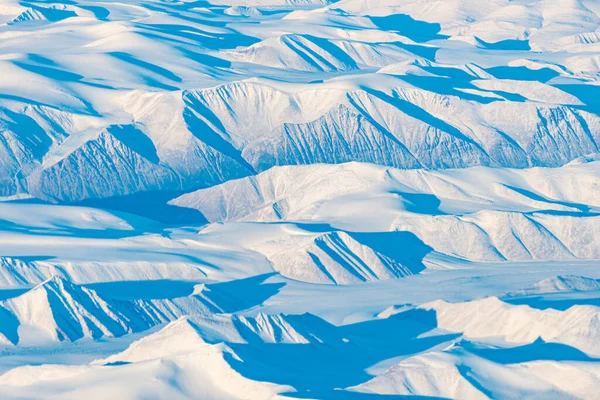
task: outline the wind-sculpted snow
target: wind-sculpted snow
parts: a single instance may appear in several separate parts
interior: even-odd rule
[[[238,358],[232,350],[223,345],[211,345],[190,341],[190,337],[184,331],[176,332],[172,329],[169,336],[160,342],[160,338],[152,338],[155,344],[167,350],[168,346],[174,346],[173,351],[165,353],[165,357],[144,362],[134,363],[125,362],[121,365],[109,366],[88,365],[78,366],[42,366],[17,368],[2,376],[3,396],[16,396],[24,393],[39,398],[47,398],[49,390],[61,397],[76,397],[82,394],[94,397],[101,393],[126,399],[134,399],[146,397],[192,398],[233,399],[276,399],[279,392],[290,391],[290,387],[247,379],[231,368],[227,361],[231,358]],[[78,378],[88,379],[86,389],[82,389],[75,383]],[[48,385],[48,373],[53,376],[53,383],[60,385],[58,389]],[[193,346],[186,352],[175,351],[183,348],[184,344]],[[128,389],[123,392],[122,385],[127,380]]]
[[[571,213],[575,215],[594,215],[598,207],[598,178],[600,163],[590,162],[553,169],[537,168],[520,170],[508,169],[477,168],[437,171],[422,170],[408,171],[357,163],[338,165],[318,165],[302,167],[285,167],[273,168],[256,176],[231,181],[224,184],[186,194],[171,201],[171,204],[200,210],[209,221],[220,222],[246,220],[263,221],[286,220],[317,220],[330,221],[334,215],[329,214],[337,201],[353,201],[358,207],[362,202],[365,207],[376,201],[389,200],[388,208],[417,214],[439,215],[473,213],[479,211],[502,211]],[[377,212],[373,212],[369,217],[376,221]]]
[[[600,3],[596,0],[336,0],[244,0],[99,2],[92,0],[0,1],[0,399],[393,399],[407,396],[456,399],[597,398],[600,386],[600,80]]]
[[[515,295],[531,295],[551,293],[596,291],[600,290],[600,284],[597,280],[585,277],[568,275],[564,276],[557,276],[545,279],[515,293]]]
[[[395,242],[400,245],[404,238],[393,233],[383,234],[373,234],[365,233],[352,235],[342,231],[335,231],[312,235],[308,232],[287,236],[279,235],[276,239],[254,245],[254,249],[266,255],[275,270],[284,276],[306,282],[321,283],[348,284],[397,278],[420,272],[424,267],[416,260],[411,260],[411,255],[415,253],[415,248],[408,249],[409,242],[405,240],[405,251],[394,250],[385,244]]]
[[[409,217],[395,224],[394,228],[403,231],[413,232],[419,238],[439,252],[472,260],[498,261],[509,260],[564,260],[576,258],[598,259],[600,255],[596,244],[599,239],[598,227],[600,222],[599,216],[587,217],[574,217],[538,214],[524,215],[520,213],[513,213],[484,211],[467,216],[431,216]]]
[[[237,311],[239,300],[230,293],[227,299],[220,293],[218,285],[199,285],[191,292],[179,297],[151,298],[120,298],[109,290],[99,288],[103,295],[88,287],[77,285],[56,276],[15,297],[0,301],[0,314],[3,322],[0,331],[1,345],[36,346],[56,342],[117,337],[141,331],[191,315],[198,315],[192,324],[207,334],[206,339],[211,342],[227,341],[236,342],[231,335],[243,342],[261,339],[266,342],[303,343],[321,339],[309,330],[312,316],[287,320],[285,316],[260,315],[253,317],[214,314],[230,310]],[[222,329],[228,329],[237,332],[229,335]]]
[[[92,1],[21,4],[6,0],[0,9],[0,63],[3,79],[0,83],[0,179],[2,196],[29,194],[51,201],[76,201],[158,191],[186,191],[254,174],[274,166],[359,161],[401,168],[461,168],[480,165],[499,167],[559,166],[599,150],[597,32],[600,19],[597,8],[577,1],[559,5],[553,0],[515,4],[504,1],[481,4],[459,1],[430,6],[421,1],[404,2],[345,0],[331,4],[319,1],[208,2],[200,7],[185,3],[163,1],[96,4]]]
[[[139,300],[133,301],[105,300],[93,290],[76,285],[57,277],[53,277],[19,296],[0,302],[3,323],[0,332],[3,336],[3,343],[24,346],[31,346],[60,341],[73,341],[85,338],[98,339],[105,336],[113,337],[143,330],[190,313],[197,313],[214,309],[218,305],[202,296],[195,296],[163,300]]]
[[[412,235],[431,249],[448,255],[477,261],[599,259],[598,244],[600,228],[597,212],[598,162],[592,162],[555,169],[499,170],[482,168],[444,171],[404,171],[360,164],[333,166],[325,165],[275,168],[253,177],[246,178],[181,196],[170,203],[197,209],[210,221],[260,221],[299,220],[329,223],[338,228],[361,232],[364,228],[405,232]],[[327,266],[331,262],[318,256],[321,252],[328,253],[328,249],[341,249],[338,245],[328,247],[329,239],[318,239],[308,249],[301,241],[315,240],[306,236],[291,243],[292,254],[287,248],[285,240],[278,238],[266,253],[276,270],[289,277],[314,276],[317,281],[339,281]],[[410,269],[411,265],[401,267],[391,276],[406,275]],[[384,275],[370,272],[366,276],[389,276],[387,271]],[[367,261],[370,268],[380,264]],[[397,246],[406,240],[399,236]],[[343,243],[339,239],[331,243]]]
[[[507,304],[494,297],[480,300],[458,304],[451,304],[439,301],[420,306],[426,309],[435,310],[438,326],[443,329],[454,332],[461,332],[467,338],[475,339],[490,338],[495,336],[504,340],[509,343],[532,343],[539,337],[546,342],[561,343],[574,347],[593,357],[597,357],[600,352],[596,339],[599,334],[599,308],[592,306],[578,306],[572,307],[565,311],[536,309],[523,305],[516,306]]]
[[[554,347],[542,341],[533,345],[520,347],[516,349],[526,353],[524,359],[512,361],[504,361],[500,355],[502,349],[482,347],[464,340],[443,351],[430,352],[412,357],[402,361],[382,374],[365,383],[349,389],[366,395],[385,395],[432,396],[446,398],[469,399],[510,398],[522,396],[561,398],[584,398],[593,397],[598,383],[598,366],[592,362],[580,362],[585,360],[573,353],[574,359],[560,362],[552,359],[532,360],[527,357],[551,348],[569,354],[568,348]],[[499,354],[491,360],[484,356]]]
[[[93,338],[98,338],[105,335],[114,336],[119,336],[134,330],[147,329],[150,325],[140,316],[136,315],[135,311],[123,314],[97,296],[95,292],[78,287],[58,278],[53,278],[46,281],[20,296],[2,302],[3,323],[2,334],[11,344],[33,345],[50,341],[76,340],[84,337]]]
[[[249,317],[226,314],[205,314],[182,318],[170,323],[159,331],[149,335],[131,344],[125,351],[111,356],[103,360],[96,360],[95,364],[105,364],[121,362],[138,362],[167,356],[178,353],[194,352],[199,345],[223,343],[240,343],[244,344],[262,342],[267,343],[296,344],[321,343],[332,340],[341,341],[342,337],[331,337],[336,335],[335,327],[316,317],[308,314],[300,315],[267,315],[262,313],[254,317]],[[312,331],[316,326],[324,332]],[[169,346],[161,346],[160,342],[168,342]]]

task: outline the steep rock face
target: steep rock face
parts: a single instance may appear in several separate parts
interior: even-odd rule
[[[461,168],[477,165],[489,165],[518,168],[530,166],[560,166],[581,155],[598,152],[599,133],[596,127],[599,118],[569,105],[522,103],[504,100],[489,101],[482,97],[467,98],[435,92],[428,89],[396,88],[388,95],[378,92],[352,92],[348,95],[352,104],[383,126],[397,137],[423,165],[429,168]],[[436,81],[432,80],[431,85],[435,85]]]
[[[244,149],[243,154],[258,170],[265,170],[275,165],[294,165],[318,163],[329,163],[334,164],[352,161],[359,161],[405,168],[414,168],[420,165],[403,145],[393,137],[379,130],[363,117],[353,112],[345,106],[339,105],[317,120],[306,124],[285,124],[264,137],[254,141]]]
[[[301,164],[321,162],[337,163],[351,161],[368,161],[380,164],[404,168],[416,168],[422,166],[433,168],[460,168],[475,165],[500,164],[487,154],[478,137],[473,137],[468,128],[459,128],[445,120],[450,105],[474,113],[474,105],[452,98],[418,90],[405,90],[397,92],[393,96],[361,90],[347,91],[334,88],[315,91],[306,91],[291,95],[269,86],[243,82],[197,92],[198,102],[210,111],[210,119],[218,121],[223,131],[228,133],[242,150],[242,155],[260,171],[274,165]],[[511,166],[524,166],[523,156],[516,155],[511,158],[505,155],[501,158]],[[241,95],[256,99],[251,110],[239,100]],[[251,115],[266,115],[266,120],[252,123],[247,118]],[[321,96],[324,100],[315,105],[310,102],[310,96]],[[498,136],[501,143],[508,141],[492,129],[487,136]],[[222,102],[227,98],[227,106]],[[440,116],[437,111],[445,113]]]
[[[55,164],[36,172],[29,177],[29,191],[37,196],[66,201],[74,201],[90,198],[108,197],[150,190],[157,187],[173,185],[177,178],[171,169],[159,163],[152,145],[142,150],[120,141],[114,133],[126,129],[122,127],[115,127],[103,131],[95,138],[89,141]],[[127,136],[141,138],[141,133],[133,133],[135,128],[129,127]]]
[[[538,112],[539,122],[533,138],[526,148],[531,157],[533,165],[546,166],[556,166],[564,164],[582,155],[599,152],[600,132],[596,131],[590,131],[584,119],[574,110],[567,108],[540,108]]]
[[[214,121],[203,113],[204,108],[189,91],[170,93],[133,92],[128,98],[125,108],[132,116],[139,129],[152,141],[161,162],[169,166],[178,175],[178,187],[166,187],[167,190],[180,189],[208,186],[234,178],[241,177],[253,173],[252,168],[239,156],[239,152],[228,141],[227,136],[221,137],[222,131],[213,125]]]
[[[488,165],[520,168],[533,165],[558,166],[580,156],[598,151],[595,126],[597,117],[577,110],[567,105],[536,105],[505,100],[489,100],[484,97],[460,98],[457,91],[453,95],[436,93],[429,88],[393,88],[389,94],[370,89],[345,91],[334,87],[317,91],[304,91],[291,94],[265,84],[241,82],[195,92],[197,111],[219,127],[222,137],[230,139],[236,148],[242,149],[243,157],[260,170],[270,166],[316,162],[369,161],[396,167],[461,168],[478,165]],[[249,115],[265,115],[265,120],[251,122]],[[324,99],[317,104],[310,104],[309,96],[317,96]],[[332,144],[348,142],[342,157],[338,156],[343,148]],[[242,96],[255,99],[250,106],[242,102]]]
[[[317,119],[326,113],[334,105],[336,99],[343,99],[344,92],[339,90],[332,90],[316,88],[296,93],[282,90],[264,81],[253,79],[223,84],[199,90],[189,90],[184,93],[185,100],[197,113],[201,115],[214,126],[220,135],[237,149],[241,149],[253,140],[257,139],[286,123],[306,123]],[[321,95],[322,101],[316,103],[313,97]],[[298,89],[304,88],[300,85]]]
[[[558,166],[599,150],[600,121],[598,117],[598,10],[582,1],[570,1],[557,8],[555,0],[514,2],[496,1],[484,4],[463,0],[431,5],[424,0],[411,0],[403,2],[350,0],[334,5],[318,0],[242,0],[229,4],[221,0],[200,9],[157,6],[174,20],[166,25],[143,19],[159,11],[150,3],[125,10],[121,4],[99,6],[5,0],[0,11],[0,22],[7,25],[6,45],[0,56],[3,79],[0,83],[0,196],[33,194],[48,200],[71,201],[144,192],[191,190],[250,175],[277,165],[361,161],[402,168],[444,169],[477,166],[509,167]],[[34,26],[43,29],[49,44],[43,47],[28,32]],[[67,41],[58,26],[78,32]]]
[[[184,190],[210,185],[253,173],[252,167],[228,150],[213,139],[217,135],[190,107],[186,108],[180,93],[178,98],[168,94],[144,94],[134,93],[128,97],[125,107],[134,117],[134,123],[113,125],[97,130],[97,120],[38,106],[22,112],[3,109],[0,124],[3,134],[0,140],[0,152],[5,155],[0,162],[3,182],[0,195],[9,196],[18,193],[28,193],[48,200],[73,202],[85,199],[127,195],[139,192],[163,190]]]
[[[489,165],[495,162],[487,153],[480,142],[466,126],[467,120],[460,122],[463,132],[455,126],[454,117],[447,115],[447,108],[460,106],[461,112],[470,111],[468,103],[461,103],[458,99],[409,88],[393,89],[390,95],[376,91],[355,91],[348,93],[347,97],[351,104],[367,118],[377,124],[403,144],[423,167],[435,169],[444,168],[462,168],[477,165]],[[497,134],[493,132],[487,136],[492,138]]]
[[[500,98],[495,89],[476,89],[497,97],[490,99],[477,94],[461,98],[455,88],[442,93],[433,92],[437,81],[406,83],[385,92],[370,88],[357,89],[325,84],[320,87],[302,90],[300,86],[290,91],[256,80],[247,80],[200,90],[165,93],[132,92],[126,99],[123,110],[131,115],[132,121],[98,128],[99,120],[44,111],[44,120],[6,110],[2,125],[5,132],[0,149],[5,156],[1,162],[4,195],[26,192],[46,199],[68,201],[133,194],[138,192],[187,190],[216,184],[265,170],[273,166],[360,161],[406,169],[426,167],[431,169],[462,168],[479,165],[500,167],[559,166],[579,157],[598,152],[599,130],[598,117],[568,104],[518,102]]]
[[[48,132],[41,127],[35,119],[25,113],[16,112],[0,107],[0,196],[9,196],[23,190],[24,180],[36,167],[40,165],[44,156],[60,136]]]

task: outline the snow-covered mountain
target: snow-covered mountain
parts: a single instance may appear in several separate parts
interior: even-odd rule
[[[73,341],[84,339],[98,339],[104,337],[116,337],[131,333],[142,331],[186,315],[216,312],[222,312],[219,298],[213,299],[210,293],[205,293],[201,290],[196,290],[187,296],[168,298],[124,300],[110,297],[104,298],[92,289],[72,283],[64,279],[54,276],[20,295],[0,302],[0,312],[2,316],[2,325],[0,332],[3,345],[33,346],[50,342]]]
[[[511,167],[558,166],[597,151],[600,125],[596,103],[598,70],[597,29],[599,18],[593,5],[576,2],[560,5],[553,1],[513,3],[502,1],[482,5],[456,1],[442,6],[375,1],[233,4],[209,3],[202,8],[159,2],[96,5],[88,0],[76,4],[42,3],[3,5],[4,32],[0,110],[3,140],[0,144],[3,197],[24,193],[55,201],[75,201],[160,190],[187,190],[257,173],[273,166],[358,161],[401,168],[460,168],[479,165]],[[75,29],[79,34],[62,41],[63,29]],[[44,41],[29,34],[33,28],[42,33]]]
[[[600,386],[600,1],[596,0],[220,0],[192,1],[0,0],[0,399],[371,399],[423,397],[462,399],[515,398],[594,399]]]
[[[183,195],[171,201],[172,205],[197,209],[211,222],[299,220],[332,220],[335,216],[336,202],[351,201],[358,207],[362,206],[366,208],[378,202],[387,202],[386,207],[375,208],[368,217],[375,221],[379,212],[385,213],[391,209],[397,212],[432,215],[463,214],[481,211],[504,211],[570,213],[582,215],[595,214],[600,206],[600,186],[597,178],[600,173],[600,162],[590,162],[557,168],[508,169],[486,168],[473,168],[449,170],[402,170],[366,164],[352,163],[340,165],[313,165],[304,167],[276,167],[255,176],[232,181]],[[343,221],[352,220],[352,216],[348,215]]]

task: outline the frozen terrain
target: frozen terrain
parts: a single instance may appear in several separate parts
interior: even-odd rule
[[[600,391],[600,0],[126,0],[0,0],[0,399],[367,399],[595,399]]]

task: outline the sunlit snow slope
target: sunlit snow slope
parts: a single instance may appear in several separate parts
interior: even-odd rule
[[[458,168],[481,165],[498,167],[559,166],[598,150],[600,122],[598,118],[599,20],[596,1],[498,1],[482,3],[470,1],[343,1],[331,4],[309,0],[300,2],[287,1],[214,3],[172,2],[20,2],[3,0],[0,10],[0,62],[1,196],[27,194],[53,201],[75,201],[159,190],[189,190],[257,173],[273,166],[358,161],[400,168]]]
[[[600,0],[220,0],[194,1],[0,0],[0,399],[397,399],[404,398],[501,399],[596,399],[600,390]]]

